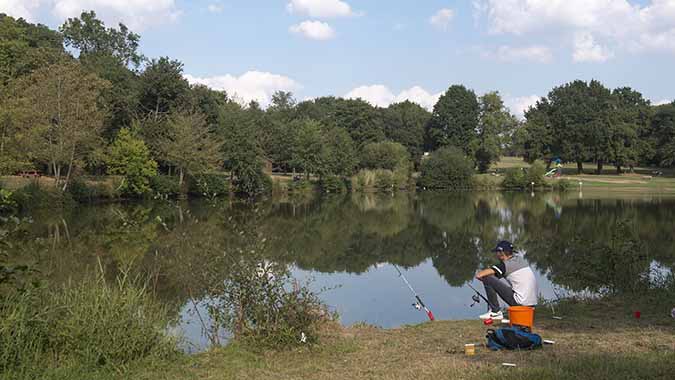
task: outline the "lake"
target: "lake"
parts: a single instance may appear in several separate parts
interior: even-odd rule
[[[202,333],[202,323],[209,325],[204,305],[214,281],[222,281],[228,270],[218,258],[228,251],[243,255],[263,240],[266,260],[288,264],[299,282],[308,281],[344,325],[362,322],[388,328],[426,321],[426,314],[413,308],[414,298],[393,265],[397,265],[438,319],[470,319],[485,311],[485,303],[470,307],[472,291],[465,284],[479,285],[473,278],[476,270],[496,262],[490,250],[499,239],[510,239],[536,270],[542,299],[553,299],[570,294],[592,295],[601,292],[629,292],[642,282],[656,283],[675,266],[675,198],[635,194],[617,197],[607,194],[509,193],[487,192],[450,194],[353,195],[270,200],[250,205],[227,200],[163,201],[85,206],[65,212],[37,212],[31,216],[32,222],[13,244],[11,255],[16,261],[34,264],[51,286],[60,286],[102,269],[111,280],[121,273],[148,278],[151,287],[174,315],[175,332],[185,337],[184,349],[197,352],[209,344]],[[249,231],[254,231],[255,241],[251,241]]]

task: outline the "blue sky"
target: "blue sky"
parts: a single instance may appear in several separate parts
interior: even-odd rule
[[[599,79],[609,87],[630,86],[640,91],[655,104],[675,98],[675,0],[362,0],[0,0],[0,11],[57,27],[66,17],[78,14],[81,9],[93,9],[107,22],[124,22],[142,35],[142,50],[148,57],[169,56],[183,61],[188,80],[236,93],[242,100],[255,99],[265,104],[274,90],[291,90],[299,100],[325,95],[360,97],[380,106],[408,98],[430,108],[439,94],[452,84],[461,83],[480,94],[497,89],[516,113],[555,86],[576,79]]]

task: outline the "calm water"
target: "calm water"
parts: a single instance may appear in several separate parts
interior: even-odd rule
[[[186,350],[199,350],[206,345],[200,318],[208,322],[201,300],[208,299],[214,281],[222,281],[228,270],[217,258],[225,252],[247,253],[252,243],[242,231],[253,231],[268,242],[264,253],[268,260],[290,264],[295,277],[302,281],[311,279],[314,289],[330,288],[320,295],[345,325],[361,322],[387,327],[424,322],[427,315],[412,308],[413,298],[392,264],[399,265],[438,319],[467,319],[485,311],[484,303],[471,309],[471,292],[465,285],[480,267],[493,264],[494,258],[489,250],[499,238],[513,240],[537,272],[542,297],[550,299],[568,292],[626,291],[640,281],[657,281],[659,276],[668,275],[675,264],[675,199],[654,196],[622,198],[584,195],[475,193],[434,195],[428,194],[387,196],[359,195],[318,199],[268,201],[251,206],[223,201],[159,202],[84,207],[64,214],[45,213],[32,215],[34,221],[15,246],[16,259],[36,263],[52,285],[79,279],[101,266],[111,278],[122,271],[151,277],[154,290],[174,314],[176,332],[186,336]],[[637,240],[642,243],[633,256],[615,254]]]

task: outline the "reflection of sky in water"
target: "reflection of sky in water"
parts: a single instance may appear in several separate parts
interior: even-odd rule
[[[386,328],[391,328],[409,324],[417,324],[427,321],[427,315],[422,311],[418,311],[412,306],[415,301],[414,297],[391,264],[381,264],[371,267],[367,272],[360,274],[336,273],[324,273],[294,269],[291,274],[301,283],[311,280],[311,287],[316,291],[327,288],[320,296],[332,312],[337,312],[343,325],[349,325],[362,322]],[[452,287],[441,277],[429,258],[420,265],[409,270],[400,269],[425,303],[439,320],[451,320],[472,319],[485,312],[487,306],[482,300],[480,304],[471,307],[473,291],[467,287]],[[208,345],[208,339],[202,335],[202,326],[192,304],[187,304],[181,312],[183,320],[177,328],[182,331],[186,341],[184,345],[186,351],[191,352],[202,349]],[[543,274],[536,270],[540,293],[546,300],[555,298],[553,287]],[[202,318],[207,319],[207,313],[203,304],[197,304]],[[475,280],[471,284],[483,293],[483,288],[479,281]]]

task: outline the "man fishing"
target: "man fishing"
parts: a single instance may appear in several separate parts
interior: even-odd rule
[[[490,310],[479,317],[484,320],[489,319],[503,319],[503,314],[500,308],[498,296],[511,306],[533,306],[537,304],[538,287],[535,274],[521,255],[514,255],[513,245],[507,241],[500,241],[493,250],[500,262],[496,265],[480,271],[476,276],[477,279],[483,282],[489,304]]]

